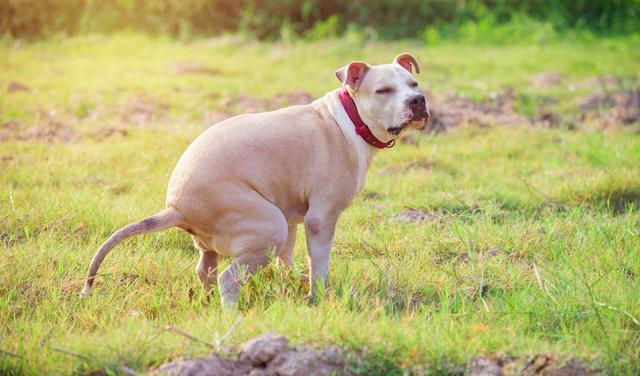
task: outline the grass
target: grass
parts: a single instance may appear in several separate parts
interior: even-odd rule
[[[640,54],[634,38],[540,45],[476,46],[447,43],[428,48],[414,42],[354,44],[348,41],[283,44],[264,44],[233,38],[180,43],[133,34],[109,37],[91,36],[21,45],[5,40],[0,48],[0,84],[18,80],[33,90],[0,95],[0,124],[16,120],[24,128],[52,118],[69,125],[75,134],[68,142],[6,141],[0,145],[0,374],[70,374],[102,369],[115,374],[122,363],[139,371],[176,357],[204,355],[209,348],[159,328],[171,324],[209,341],[232,325],[237,315],[221,311],[217,297],[204,296],[194,271],[197,255],[186,233],[175,230],[135,238],[117,247],[104,264],[94,292],[85,301],[76,299],[88,264],[98,245],[116,228],[154,213],[163,206],[166,182],[181,152],[203,129],[202,113],[220,107],[222,97],[237,95],[267,98],[277,93],[304,90],[317,97],[337,85],[331,71],[354,58],[381,64],[405,49],[414,53],[422,64],[421,85],[436,93],[454,90],[478,98],[510,86],[529,96],[554,96],[558,110],[567,110],[581,92],[568,91],[565,84],[606,73],[637,80]],[[417,137],[418,145],[401,144],[376,156],[365,189],[342,216],[332,255],[330,282],[324,299],[313,308],[304,304],[306,255],[302,233],[295,249],[295,270],[289,274],[270,266],[262,270],[239,295],[242,320],[228,338],[232,345],[269,330],[284,334],[295,344],[338,344],[354,351],[351,367],[365,374],[399,374],[403,373],[459,374],[470,357],[502,351],[518,359],[549,350],[562,359],[577,357],[609,374],[639,374],[640,367],[640,139],[633,127],[605,132],[521,128],[461,128],[445,135]],[[149,121],[139,125],[126,119],[127,102],[140,96],[152,99],[155,109]],[[213,75],[170,75],[173,64],[195,60],[220,71]],[[560,72],[564,82],[558,87],[539,89],[528,86],[529,75],[545,71]],[[399,223],[392,218],[407,207],[429,211],[433,218],[421,224]],[[108,127],[126,128],[127,135],[95,136]],[[56,348],[86,355],[86,359],[60,352]]]

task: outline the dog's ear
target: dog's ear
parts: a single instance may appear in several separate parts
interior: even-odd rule
[[[394,63],[398,64],[411,73],[413,73],[412,68],[415,68],[416,73],[420,73],[420,69],[418,64],[414,57],[410,54],[406,53],[403,53],[399,55],[394,59]]]
[[[357,91],[364,78],[370,67],[369,65],[363,62],[353,62],[343,67],[334,72],[338,80],[344,85],[349,86],[352,90]]]

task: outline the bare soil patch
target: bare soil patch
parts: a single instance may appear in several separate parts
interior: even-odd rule
[[[84,134],[78,134],[71,123],[58,118],[46,118],[29,127],[24,126],[23,124],[17,121],[10,121],[0,124],[0,142],[6,142],[11,140],[26,141],[38,141],[47,143],[58,142],[72,142],[82,138],[89,138],[97,141],[101,141],[107,138],[118,136],[125,137],[130,133],[126,128],[107,126],[99,127]],[[14,158],[10,156],[1,156],[0,161],[8,162]]]
[[[129,135],[129,131],[125,128],[121,127],[107,126],[103,126],[105,127],[100,127],[91,132],[88,136],[92,139],[97,141],[101,141],[107,138],[116,136],[125,137]]]
[[[534,101],[535,110],[534,114],[527,116],[518,111],[516,104],[519,96],[512,88],[502,92],[491,94],[478,102],[453,92],[441,97],[428,95],[432,115],[428,130],[432,132],[441,132],[462,125],[485,127],[495,125],[502,126],[529,125],[553,128],[563,124],[563,115],[549,109],[548,105],[554,103],[555,99],[551,97],[524,97],[525,100]],[[630,89],[623,89],[622,79],[612,76],[603,76],[590,78],[569,85],[569,90],[585,89],[591,92],[578,98],[574,106],[577,117],[571,114],[567,121],[568,127],[576,127],[575,119],[581,124],[590,125],[594,124],[601,128],[620,127],[640,122],[640,85],[635,85]],[[561,76],[548,72],[531,77],[532,86],[549,87],[561,83]]]
[[[581,112],[580,121],[585,122],[598,123],[603,128],[629,125],[640,121],[640,87],[634,89],[615,92],[600,92],[589,94],[578,99],[578,104]]]
[[[334,346],[319,348],[306,347],[296,348],[289,347],[288,340],[284,337],[273,334],[266,334],[248,341],[241,345],[241,351],[234,360],[226,359],[214,353],[208,357],[198,359],[173,361],[165,364],[152,371],[153,375],[181,376],[186,375],[218,375],[223,376],[246,375],[300,376],[315,375],[351,375],[346,366],[342,350]]]
[[[122,122],[137,125],[147,125],[165,116],[169,108],[168,104],[163,104],[148,96],[144,95],[135,95],[128,100],[122,107],[120,117]]]
[[[0,162],[3,163],[9,164],[10,163],[15,159],[15,157],[11,155],[0,155]]]
[[[6,141],[10,139],[14,139],[20,130],[20,123],[16,121],[8,121],[0,124],[0,141]]]
[[[561,115],[557,113],[543,107],[539,107],[537,111],[535,119],[531,123],[534,125],[550,128],[554,128],[560,125],[562,121]]]
[[[561,365],[552,353],[544,353],[536,355],[530,358],[522,365],[515,359],[511,358],[502,352],[493,356],[473,358],[470,362],[465,373],[466,376],[506,376],[510,375],[531,376],[587,376],[600,374],[598,370],[593,370],[586,367],[580,360],[572,359]]]
[[[9,94],[21,91],[30,92],[31,88],[19,82],[13,81],[7,85],[6,92]]]
[[[436,222],[440,222],[444,219],[443,215],[434,212],[422,210],[412,208],[408,208],[403,210],[393,217],[391,221],[402,223],[420,224],[426,221]]]
[[[57,141],[66,142],[72,141],[75,137],[75,132],[72,125],[64,120],[49,115],[45,115],[35,124],[29,127],[24,127],[19,121],[10,121],[0,124],[0,142],[4,142],[10,140],[19,140],[21,141],[36,140],[48,143]]]
[[[428,129],[431,131],[440,132],[445,131],[453,127],[465,124],[483,127],[487,127],[493,125],[521,125],[530,123],[529,119],[515,110],[515,95],[514,90],[510,89],[501,93],[497,93],[486,98],[478,102],[455,93],[451,93],[447,95],[442,99],[428,95],[431,115],[431,119]]]

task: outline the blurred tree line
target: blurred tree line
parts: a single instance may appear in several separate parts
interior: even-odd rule
[[[350,30],[369,30],[382,39],[430,36],[437,39],[441,35],[452,35],[461,30],[483,30],[525,20],[542,23],[556,30],[579,29],[601,34],[621,34],[637,32],[640,27],[640,0],[376,0],[283,0],[279,1],[261,0],[0,0],[0,34],[24,38],[44,37],[59,33],[71,35],[94,32],[103,33],[126,30],[140,31],[178,36],[215,35],[227,32],[240,32],[262,39],[276,39],[286,33],[312,38],[324,38],[338,36]]]

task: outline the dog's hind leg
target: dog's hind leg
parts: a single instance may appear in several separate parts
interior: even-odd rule
[[[287,241],[288,225],[282,212],[270,202],[265,202],[261,197],[260,202],[249,202],[247,206],[251,211],[251,218],[240,218],[226,227],[226,231],[233,236],[231,243],[231,252],[237,256],[230,266],[223,271],[218,278],[218,284],[222,307],[234,309],[237,304],[237,295],[242,285],[262,266],[266,265],[274,255],[278,255],[283,249]]]
[[[278,255],[276,262],[278,266],[283,266],[286,268],[291,268],[293,265],[293,249],[295,245],[296,240],[297,228],[297,224],[289,224],[288,229],[288,235],[286,243],[283,249]]]
[[[215,284],[217,280],[217,273],[218,255],[216,251],[208,248],[204,242],[195,236],[193,236],[194,244],[196,248],[200,251],[200,259],[196,267],[196,272],[206,291],[210,291],[212,287],[212,284]]]
[[[233,309],[237,306],[237,295],[240,289],[259,268],[265,265],[270,261],[267,252],[261,252],[256,254],[251,254],[242,256],[233,261],[230,266],[223,271],[218,278],[218,285],[220,293],[221,304],[224,308]]]

